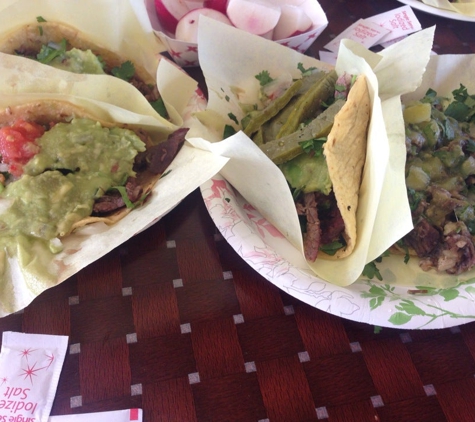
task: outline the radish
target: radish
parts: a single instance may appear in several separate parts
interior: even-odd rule
[[[290,5],[281,5],[281,15],[272,35],[274,40],[280,40],[295,36],[308,31],[311,29],[313,23],[309,16],[299,7]]]
[[[189,10],[184,0],[155,0],[155,8],[158,20],[161,25],[163,30],[171,35],[175,33],[176,27],[179,21]]]
[[[232,26],[231,22],[226,15],[216,10],[208,8],[198,8],[190,11],[180,19],[177,25],[175,35],[175,39],[191,43],[197,43],[198,27],[199,20],[200,16],[204,15],[208,17],[219,21]]]
[[[210,8],[219,11],[224,14],[226,14],[226,12],[228,0],[204,0],[203,6],[207,8]]]
[[[191,10],[204,7],[204,0],[183,0],[184,2],[187,6],[188,10]]]
[[[228,0],[227,15],[234,26],[247,32],[257,35],[265,36],[271,34],[279,19],[281,14],[281,8],[269,2],[266,2],[262,0]]]

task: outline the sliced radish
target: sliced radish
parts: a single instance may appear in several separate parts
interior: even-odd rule
[[[186,5],[187,5],[189,11],[190,10],[205,7],[204,2],[204,0],[183,0]]]
[[[306,32],[312,28],[312,21],[308,15],[299,7],[290,5],[281,5],[281,15],[272,35],[274,40],[282,40]]]
[[[260,0],[229,0],[227,8],[227,17],[231,20],[232,24],[238,28],[256,35],[267,35],[272,32],[280,17],[281,13],[281,8],[271,3]]]
[[[197,43],[198,28],[199,18],[203,15],[208,17],[219,21],[232,26],[231,22],[226,15],[216,10],[208,8],[198,8],[190,11],[184,16],[180,19],[176,28],[175,38],[179,40],[191,43]]]
[[[188,7],[184,1],[185,0],[155,0],[155,8],[158,20],[161,25],[163,30],[171,35],[174,34],[179,20],[189,11]]]
[[[219,11],[224,14],[226,14],[228,0],[204,0],[203,6],[207,8],[210,8]]]

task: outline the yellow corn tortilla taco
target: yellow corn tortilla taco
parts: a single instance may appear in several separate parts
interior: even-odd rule
[[[283,172],[292,190],[303,229],[304,252],[307,260],[314,262],[317,256],[329,259],[341,259],[351,254],[355,247],[357,239],[356,215],[360,188],[366,155],[367,134],[370,121],[371,107],[369,92],[365,76],[352,77],[343,74],[339,79],[335,71],[328,72],[318,71],[293,82],[286,92],[261,110],[252,112],[243,120],[244,131]],[[345,90],[335,95],[341,85]]]
[[[354,250],[357,235],[356,220],[356,214],[363,169],[366,156],[367,135],[370,118],[371,107],[369,93],[366,81],[363,74],[357,78],[349,93],[345,104],[335,117],[333,126],[323,147],[330,177],[337,202],[345,227],[343,235],[347,245],[335,253],[334,258],[342,258],[347,256]]]
[[[7,203],[0,215],[3,236],[31,236],[48,241],[66,236],[76,229],[90,223],[101,221],[107,224],[114,224],[145,201],[152,189],[175,156],[183,143],[187,129],[182,128],[168,135],[153,133],[113,122],[102,121],[86,110],[68,102],[45,100],[7,108],[0,112],[0,148],[3,179],[0,200]],[[27,138],[32,133],[33,138]]]
[[[90,40],[80,31],[73,27],[63,23],[41,21],[22,26],[0,37],[0,52],[28,57],[58,68],[76,73],[105,74],[113,75],[132,83],[151,103],[159,98],[155,77],[139,64]]]

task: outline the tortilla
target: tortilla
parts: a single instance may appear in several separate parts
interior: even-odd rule
[[[46,100],[21,105],[8,108],[0,112],[0,127],[13,125],[19,119],[36,123],[41,125],[48,126],[61,122],[68,123],[74,118],[87,118],[99,122],[102,127],[119,127],[134,131],[146,145],[146,149],[150,151],[154,147],[165,145],[164,139],[154,139],[141,129],[132,128],[127,125],[97,119],[93,114],[84,109],[64,101]],[[78,228],[96,222],[103,222],[108,225],[116,223],[127,215],[132,209],[124,206],[105,215],[86,217],[74,223],[69,234]],[[162,172],[157,173],[146,168],[137,172],[136,177],[138,183],[142,188],[141,196],[148,196],[161,176]],[[161,151],[160,154],[169,154],[168,149],[165,152]],[[169,162],[173,159],[170,157]]]
[[[348,256],[353,250],[357,241],[356,213],[362,176],[366,155],[367,134],[370,120],[371,106],[368,88],[364,75],[360,75],[350,90],[345,104],[335,117],[333,126],[323,147],[329,173],[337,203],[345,225],[344,236],[346,243],[345,247],[337,251],[335,255],[326,257],[338,259]]]
[[[112,69],[120,66],[129,59],[118,54],[87,39],[87,37],[78,30],[73,27],[63,23],[55,22],[43,22],[39,23],[35,22],[18,28],[4,35],[0,40],[0,51],[7,54],[31,56],[36,56],[40,51],[42,46],[51,42],[59,44],[64,38],[67,42],[67,50],[74,48],[81,50],[91,50],[96,56],[100,56],[105,64],[104,70],[107,74],[111,74]],[[134,78],[130,81],[140,90],[146,87],[154,87],[154,93],[158,98],[158,91],[156,91],[156,82],[155,77],[144,68],[137,63],[133,63],[135,70]]]

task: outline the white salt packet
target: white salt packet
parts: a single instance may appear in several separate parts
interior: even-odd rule
[[[4,332],[2,338],[2,346],[0,352],[0,422],[47,422],[52,406],[55,395],[67,348],[68,336],[63,336],[36,334],[29,334],[14,332]]]
[[[142,409],[135,408],[131,409],[113,411],[90,413],[67,415],[62,415],[50,416],[47,422],[133,422],[142,422]]]
[[[415,32],[421,30],[421,25],[410,6],[403,6],[365,19],[366,22],[370,22],[378,25],[390,31],[389,33],[379,40],[379,43],[385,43],[397,39]]]
[[[330,42],[323,47],[333,52],[338,53],[339,46],[342,39],[350,39],[360,44],[369,49],[371,47],[387,36],[392,30],[383,27],[377,23],[371,22],[365,19],[359,19],[336,37]]]

